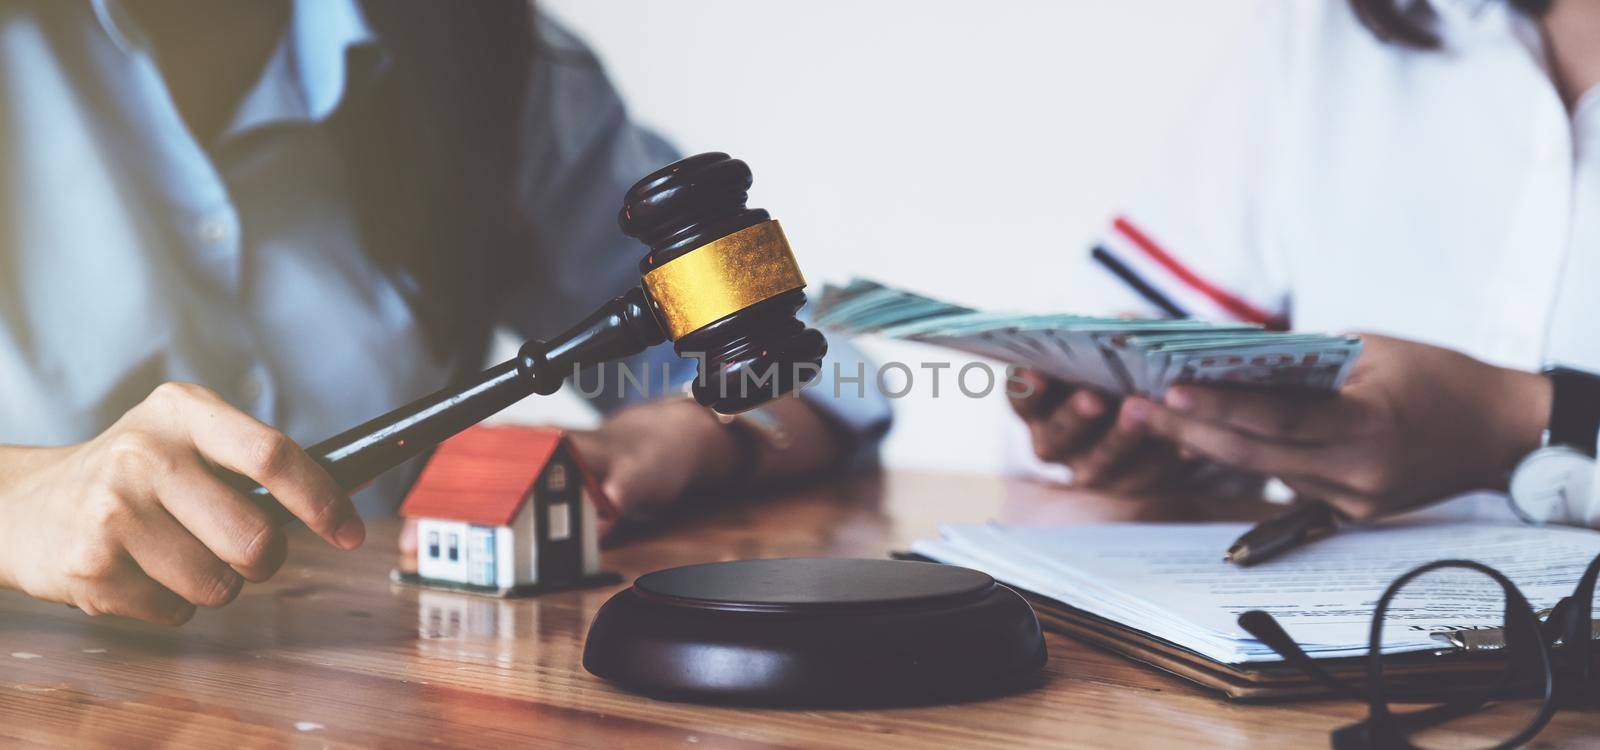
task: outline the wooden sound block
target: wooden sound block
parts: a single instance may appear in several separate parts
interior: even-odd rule
[[[811,558],[781,558],[691,565],[647,574],[608,601],[594,616],[582,660],[588,671],[632,691],[672,700],[837,707],[915,704],[977,697],[1029,687],[1047,658],[1040,625],[1029,603],[985,574],[961,567],[896,560]]]

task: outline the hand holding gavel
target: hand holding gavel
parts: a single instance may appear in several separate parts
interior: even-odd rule
[[[279,525],[296,517],[330,543],[351,550],[366,534],[347,493],[531,393],[552,394],[575,368],[625,357],[671,338],[677,352],[701,363],[692,391],[700,405],[735,414],[791,392],[815,376],[827,346],[821,334],[797,321],[805,283],[777,223],[763,210],[744,206],[752,175],[742,162],[714,152],[685,159],[645,177],[628,192],[620,218],[623,230],[651,248],[641,263],[642,285],[606,304],[552,341],[528,341],[513,359],[489,369],[467,384],[445,389],[305,449],[199,386],[165,384],[103,434],[81,445],[39,449],[7,449],[0,464],[0,509],[28,523],[0,524],[0,583],[37,597],[72,604],[92,614],[109,613],[180,625],[200,606],[221,606],[236,597],[244,582],[266,580],[281,566],[287,551]]]

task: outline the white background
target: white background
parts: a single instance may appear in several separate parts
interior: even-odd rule
[[[782,221],[813,288],[858,274],[980,307],[1036,311],[1082,310],[1058,291],[1090,240],[1141,175],[1155,167],[1148,155],[1196,86],[1203,85],[1248,15],[1270,0],[1003,0],[787,1],[719,0],[550,0],[542,6],[594,46],[637,119],[665,133],[685,154],[718,149],[750,162],[756,176],[750,205],[767,208]],[[1014,464],[1019,446],[1003,396],[965,400],[946,382],[935,400],[924,377],[897,407],[896,426],[884,449],[890,466],[989,472]],[[593,418],[571,399],[534,399],[517,408],[513,418],[585,425]],[[968,360],[920,346],[869,341],[862,346],[880,361]]]

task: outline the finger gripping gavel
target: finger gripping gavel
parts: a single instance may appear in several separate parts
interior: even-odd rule
[[[722,153],[705,153],[678,161],[643,178],[628,191],[618,220],[624,232],[651,249],[641,262],[642,285],[606,303],[581,322],[549,341],[528,340],[512,359],[485,370],[469,383],[441,390],[307,448],[343,488],[351,490],[531,394],[552,395],[576,369],[633,355],[670,337],[678,354],[700,362],[692,390],[697,402],[725,415],[746,411],[798,388],[816,376],[828,346],[822,334],[795,318],[805,301],[805,282],[779,225],[765,210],[745,207],[752,176],[747,164]],[[244,489],[281,521],[291,517],[263,488],[246,482]]]

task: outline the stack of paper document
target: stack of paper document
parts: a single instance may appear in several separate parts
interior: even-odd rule
[[[1361,350],[1359,337],[1268,331],[1251,324],[1213,323],[1190,319],[1142,319],[1094,317],[1066,314],[1034,315],[984,312],[858,279],[845,286],[826,286],[817,303],[817,323],[845,333],[866,333],[933,344],[1029,367],[1072,383],[1112,393],[1160,396],[1170,384],[1181,382],[1224,382],[1246,386],[1329,391],[1339,389]]]
[[[1586,565],[1600,552],[1600,532],[1560,527],[1538,527],[1485,522],[1414,522],[1346,531],[1256,567],[1241,568],[1222,562],[1223,550],[1248,527],[1241,524],[1121,524],[1063,527],[945,526],[941,539],[918,541],[912,551],[934,560],[981,570],[1005,583],[1167,641],[1223,664],[1279,661],[1281,657],[1237,626],[1237,615],[1256,608],[1272,614],[1311,656],[1321,659],[1365,654],[1373,609],[1384,589],[1405,571],[1440,558],[1470,558],[1498,569],[1514,581],[1538,611],[1572,592]],[[1499,588],[1486,577],[1469,571],[1443,571],[1418,578],[1390,610],[1384,637],[1386,654],[1442,648],[1431,633],[1474,627],[1500,627],[1503,601]]]

